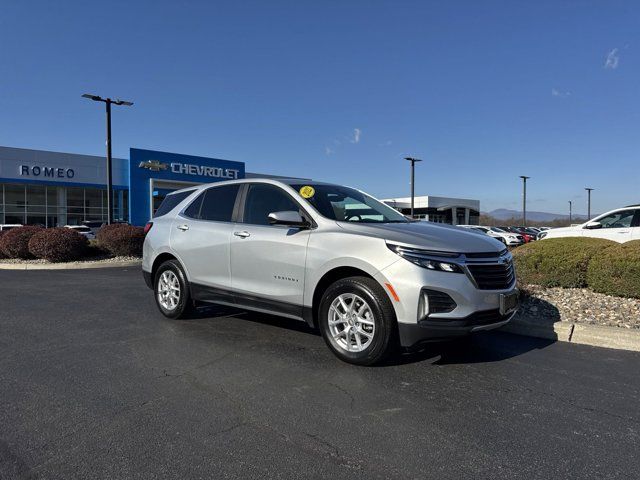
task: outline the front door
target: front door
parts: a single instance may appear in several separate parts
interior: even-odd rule
[[[585,236],[597,238],[601,238],[623,243],[624,242],[631,240],[632,227],[636,210],[631,209],[615,212],[599,218],[595,219],[602,227],[595,229],[586,229]]]
[[[254,308],[267,310],[294,317],[301,318],[305,277],[305,266],[308,243],[312,230],[270,225],[268,219],[269,213],[280,211],[300,211],[300,205],[286,192],[281,188],[271,184],[261,183],[252,183],[247,185],[247,189],[241,221],[235,224],[231,238],[231,271],[233,291],[238,303]]]

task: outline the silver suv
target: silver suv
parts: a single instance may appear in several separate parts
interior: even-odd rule
[[[280,315],[303,321],[319,329],[330,349],[342,360],[361,365],[377,363],[396,346],[411,347],[423,341],[449,338],[498,327],[508,322],[519,305],[512,256],[502,243],[492,238],[444,225],[409,220],[393,209],[359,190],[332,184],[294,180],[251,179],[223,182],[176,191],[167,196],[147,227],[143,258],[143,272],[147,285],[153,289],[158,308],[166,317],[177,318],[187,315],[197,302],[209,302]]]

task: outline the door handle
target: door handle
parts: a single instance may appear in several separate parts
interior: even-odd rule
[[[246,231],[240,231],[238,232],[234,232],[234,235],[239,237],[241,238],[245,238],[250,236],[250,233]]]
[[[182,231],[186,231],[189,230],[189,226],[185,224],[175,227],[178,229]]]

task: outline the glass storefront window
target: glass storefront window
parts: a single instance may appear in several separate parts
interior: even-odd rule
[[[67,207],[84,207],[84,188],[70,187],[66,189],[67,199]]]
[[[102,189],[96,189],[87,188],[85,191],[85,201],[84,205],[88,208],[102,208],[107,206],[102,204],[102,199],[103,201]]]
[[[55,186],[8,184],[0,184],[0,223],[34,224],[43,225],[49,227],[80,224],[84,221],[107,221],[106,189],[102,188],[62,187]],[[128,220],[128,190],[114,190],[114,220]]]
[[[5,223],[10,224],[25,224],[25,208],[16,207],[7,205],[5,213]]]
[[[8,184],[4,184],[4,201],[5,205],[12,205],[24,207],[25,205],[25,185]]]
[[[49,207],[54,206],[58,204],[58,187],[46,187],[47,206]]]
[[[46,187],[39,185],[26,185],[27,193],[27,205],[30,206],[40,205],[44,206],[46,201]]]

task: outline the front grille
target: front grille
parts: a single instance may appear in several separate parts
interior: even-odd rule
[[[484,290],[501,290],[509,288],[513,284],[515,276],[513,265],[510,260],[504,263],[488,264],[466,264],[479,289]]]
[[[465,257],[468,258],[483,258],[481,259],[490,258],[497,258],[507,253],[508,249],[503,249],[502,251],[497,252],[493,252],[471,253],[465,253]]]

